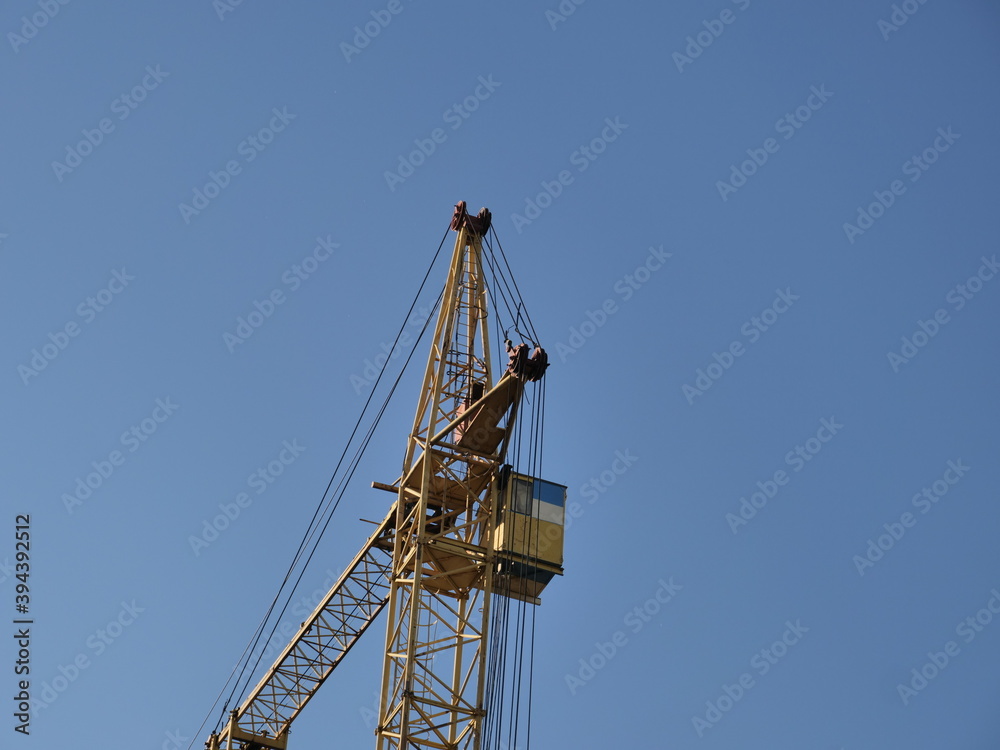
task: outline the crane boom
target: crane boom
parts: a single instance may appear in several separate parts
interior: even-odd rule
[[[389,605],[377,739],[378,750],[480,750],[488,711],[485,700],[491,599],[496,594],[537,604],[538,594],[553,576],[562,573],[562,532],[565,487],[513,472],[505,463],[526,382],[540,380],[548,364],[544,351],[538,347],[529,359],[527,345],[507,346],[511,363],[495,384],[488,326],[488,285],[482,243],[491,221],[489,210],[470,217],[463,201],[457,205],[451,224],[457,235],[412,429],[408,437],[401,475],[393,484],[372,483],[398,495],[387,515],[263,677],[221,729],[208,738],[207,750],[286,750],[291,723],[383,609]]]
[[[251,742],[254,747],[283,750],[287,747],[287,735],[292,722],[382,610],[387,602],[392,553],[392,539],[396,513],[394,505],[389,513],[295,635],[242,705],[230,714],[229,721],[219,734],[212,734],[207,744],[208,750],[216,750],[240,747],[242,742]]]

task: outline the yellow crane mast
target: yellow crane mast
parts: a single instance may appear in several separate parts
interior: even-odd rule
[[[553,575],[561,574],[565,487],[514,471],[506,461],[526,383],[540,380],[548,366],[544,350],[506,342],[509,364],[497,381],[494,377],[488,322],[488,270],[484,263],[483,238],[490,228],[489,210],[470,216],[463,201],[457,205],[450,226],[457,234],[401,474],[394,483],[371,483],[397,496],[387,515],[271,667],[219,732],[208,737],[207,750],[285,750],[292,721],[388,603],[388,613],[377,736],[377,749],[481,750],[488,713],[487,684],[491,654],[489,633],[491,602],[495,594],[534,604]]]

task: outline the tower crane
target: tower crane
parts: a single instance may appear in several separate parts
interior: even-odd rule
[[[519,423],[518,415],[526,398],[536,408],[545,395],[539,384],[549,363],[542,347],[505,340],[508,362],[503,372],[495,372],[487,311],[504,292],[498,278],[502,267],[497,257],[482,248],[492,221],[487,208],[472,217],[464,201],[456,205],[450,227],[457,234],[400,474],[392,483],[372,482],[373,487],[396,495],[387,514],[258,683],[207,739],[207,750],[286,750],[291,724],[385,608],[387,617],[378,722],[375,732],[378,750],[484,750],[499,731],[490,725],[498,663],[504,652],[502,620],[493,609],[511,601],[534,605],[554,575],[561,575],[566,488],[519,470],[520,456],[541,449],[537,444],[525,446],[524,431],[539,439],[541,414],[537,409]],[[530,470],[539,464],[529,455]]]

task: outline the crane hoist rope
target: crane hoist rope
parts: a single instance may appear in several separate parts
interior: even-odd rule
[[[534,603],[553,576],[562,574],[562,533],[566,487],[540,479],[544,373],[549,363],[525,311],[523,319],[535,349],[507,340],[508,366],[499,378],[494,378],[488,319],[491,305],[499,328],[498,297],[513,317],[512,327],[517,333],[524,305],[495,231],[493,235],[500,256],[485,239],[492,226],[488,209],[472,217],[460,201],[449,226],[458,234],[438,312],[413,427],[408,437],[401,475],[392,483],[373,482],[371,486],[395,493],[396,500],[354,559],[257,684],[205,744],[211,750],[285,750],[291,723],[383,609],[388,612],[377,740],[377,748],[457,748],[483,750],[518,737],[522,681],[530,687]],[[283,590],[311,542],[303,573],[402,375],[401,370],[330,499],[336,471],[281,586]],[[282,590],[255,635],[240,674],[247,670]],[[530,383],[537,389],[527,421],[518,418],[519,405]],[[517,602],[514,637],[509,638],[510,602]],[[371,395],[344,452],[346,456],[371,400]],[[393,357],[387,355],[379,381]],[[495,596],[502,604],[490,612]]]
[[[244,656],[254,653],[264,628],[285,585],[291,577],[302,556],[307,555],[295,582],[285,598],[284,605],[274,621],[266,642],[273,638],[282,617],[292,600],[306,570],[336,510],[366,448],[375,432],[390,401],[431,320],[431,316],[440,302],[440,294],[404,361],[400,370],[360,442],[344,473],[339,473],[363,422],[368,409],[398,345],[408,321],[412,315],[447,237],[446,230],[393,342],[351,433],[295,555],[276,597]],[[259,665],[263,653],[262,649],[244,683],[235,683],[227,704],[238,689],[242,699],[249,688],[249,682]],[[224,706],[216,731],[220,726],[225,713]],[[331,492],[339,474],[340,480]],[[309,552],[304,552],[310,543]]]
[[[212,706],[196,735],[200,735],[218,703],[231,685],[229,695],[222,708],[213,733],[218,732],[226,716],[226,710],[238,692],[242,701],[262,657],[266,643],[272,639],[281,619],[292,600],[308,564],[340,501],[349,481],[389,402],[422,338],[433,313],[440,301],[440,294],[434,303],[422,329],[414,342],[386,396],[372,419],[352,460],[335,488],[334,484],[358,434],[389,364],[399,343],[448,236],[450,226],[445,232],[421,282],[420,286],[393,341],[390,349],[356,421],[290,565],[272,602]],[[258,646],[284,590],[311,540],[312,546],[306,557],[306,561],[291,588],[287,593],[263,646],[257,654]],[[252,659],[254,663],[245,681],[243,677]],[[196,740],[192,740],[187,750],[192,748]]]

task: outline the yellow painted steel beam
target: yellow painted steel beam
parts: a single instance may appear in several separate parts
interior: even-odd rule
[[[485,712],[484,703],[488,628],[495,562],[491,537],[497,521],[497,483],[522,389],[508,382],[504,389],[494,389],[487,319],[487,290],[483,274],[481,238],[464,225],[459,227],[411,433],[407,442],[399,489],[379,723],[376,732],[378,750],[414,749],[479,750]],[[463,449],[466,432],[455,442],[451,442],[456,428],[476,424],[489,438]]]
[[[308,618],[241,706],[233,712],[229,722],[218,735],[209,740],[211,750],[232,750],[249,741],[272,750],[284,750],[288,731],[292,722],[382,610],[388,599],[392,549],[392,538],[396,517],[395,504],[338,580]]]
[[[497,543],[502,469],[523,392],[523,381],[505,374],[494,387],[487,313],[487,288],[482,260],[482,225],[462,218],[455,225],[457,236],[400,476],[393,484],[373,483],[373,487],[394,492],[398,499],[345,571],[220,733],[210,736],[208,750],[285,750],[290,724],[387,604],[388,614],[377,739],[378,750],[479,750],[486,714],[484,703],[490,610],[496,577],[506,596],[537,602],[528,591],[512,591],[497,569],[499,559],[511,555]]]

